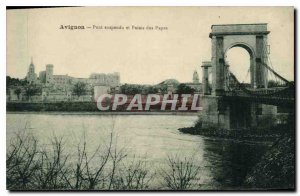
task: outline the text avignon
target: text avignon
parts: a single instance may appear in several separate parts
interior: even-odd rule
[[[80,29],[84,30],[85,28],[85,26],[81,25],[60,25],[60,28],[58,29],[62,29],[65,30],[63,29],[68,30],[75,30]]]

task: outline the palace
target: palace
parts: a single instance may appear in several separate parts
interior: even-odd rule
[[[106,74],[102,73],[93,73],[87,78],[78,78],[67,75],[54,75],[54,64],[47,64],[45,71],[40,71],[38,77],[35,71],[35,67],[32,58],[25,80],[33,84],[37,84],[42,86],[42,95],[50,97],[51,93],[55,93],[58,95],[62,95],[62,99],[66,99],[65,95],[66,96],[70,95],[75,83],[81,82],[86,84],[87,92],[89,94],[96,89],[97,93],[100,90],[110,91],[112,89],[117,89],[120,85],[120,76],[118,72]]]
[[[30,97],[30,101],[36,102],[43,101],[49,102],[58,101],[87,101],[96,100],[98,95],[107,94],[114,94],[123,92],[121,87],[120,78],[120,74],[117,72],[105,74],[106,73],[91,73],[89,77],[83,78],[74,77],[67,75],[58,75],[54,74],[54,64],[48,64],[45,66],[45,70],[40,71],[39,74],[36,74],[35,66],[32,58],[28,71],[24,80],[39,89],[37,93]],[[171,95],[175,93],[180,82],[174,79],[169,79],[155,85],[140,85],[141,87],[136,93],[141,93],[145,92],[150,93],[145,89],[153,88],[155,92],[159,94],[164,93]],[[7,96],[7,100],[12,101],[28,101],[28,97],[26,94],[26,89],[23,85],[17,86],[12,86],[9,87]],[[183,84],[193,89],[195,94],[202,92],[202,86],[199,80],[199,76],[196,70],[194,70],[192,82],[182,83]],[[78,82],[84,83],[85,89],[82,95],[78,96],[74,92],[75,87]],[[16,89],[21,89],[21,93],[17,93]],[[127,84],[123,85],[125,89]]]
[[[32,59],[31,61],[28,72],[25,79],[30,83],[37,83],[44,84],[47,86],[65,86],[74,84],[78,82],[82,82],[88,84],[86,85],[95,86],[103,86],[116,87],[120,85],[120,76],[118,72],[106,74],[102,73],[93,73],[88,77],[90,78],[78,78],[66,75],[54,75],[54,65],[52,64],[47,64],[46,66],[46,70],[42,71],[39,72],[39,76],[38,78],[35,72],[35,67]]]

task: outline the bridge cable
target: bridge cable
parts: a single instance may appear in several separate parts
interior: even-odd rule
[[[264,53],[266,57],[267,55],[267,64],[269,61],[270,66],[269,66],[263,61],[262,65],[264,66],[276,76],[275,79],[275,81],[277,81],[277,77],[278,78],[285,82],[286,83],[290,83],[290,81],[289,81],[280,75],[275,71],[273,66],[272,63],[272,62],[269,55],[267,51],[267,45],[266,40],[264,40],[263,55]],[[264,56],[261,56],[262,60],[263,59],[262,57]]]
[[[242,83],[244,83],[248,76],[250,72],[250,67],[249,67],[246,75]]]

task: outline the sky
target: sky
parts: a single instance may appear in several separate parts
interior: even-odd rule
[[[81,7],[75,8],[58,8],[15,10],[7,10],[7,75],[19,78],[25,78],[32,56],[36,73],[45,70],[46,64],[54,64],[54,74],[60,75],[65,74],[75,77],[88,77],[92,73],[105,73],[120,72],[121,83],[156,84],[166,79],[174,78],[181,82],[191,82],[194,70],[198,72],[201,80],[201,62],[211,60],[211,40],[209,36],[211,25],[216,24],[268,23],[268,30],[272,32],[267,36],[270,47],[270,57],[274,69],[284,77],[290,80],[294,80],[294,11],[292,7]],[[241,81],[246,75],[249,68],[249,55],[242,49],[230,49],[230,61],[233,71]],[[96,26],[128,26],[130,30],[108,30],[94,29],[76,30],[60,29],[61,25],[82,25],[91,27]],[[153,30],[134,30],[131,25],[144,27],[153,26]],[[165,27],[168,30],[156,30],[154,26]]]

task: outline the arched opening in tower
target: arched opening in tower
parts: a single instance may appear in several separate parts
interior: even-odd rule
[[[226,54],[225,59],[226,64],[229,65],[229,69],[236,77],[239,81],[239,82],[244,83],[250,84],[251,80],[250,63],[251,65],[251,57],[248,51],[245,49],[241,47],[234,47],[230,49],[229,49]]]

